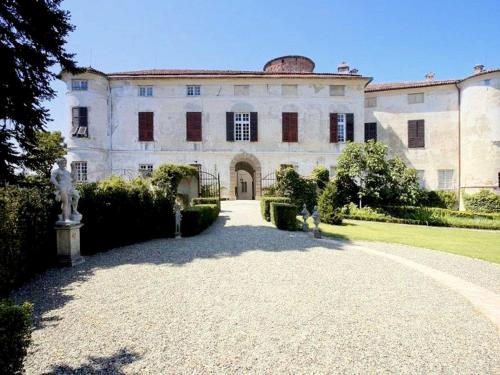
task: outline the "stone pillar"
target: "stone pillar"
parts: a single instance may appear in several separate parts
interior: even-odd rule
[[[84,258],[80,254],[80,228],[84,225],[80,223],[68,223],[63,225],[56,225],[57,243],[57,255],[59,264],[65,266],[74,266],[84,262]]]

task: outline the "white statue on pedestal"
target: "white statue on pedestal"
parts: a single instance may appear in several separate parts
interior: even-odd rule
[[[55,224],[63,224],[80,223],[82,216],[77,210],[78,203],[80,196],[78,192],[74,187],[72,174],[67,169],[66,171],[67,162],[65,158],[61,158],[56,161],[58,168],[53,171],[50,181],[56,188],[56,200],[61,202],[62,213],[59,216],[59,221]]]

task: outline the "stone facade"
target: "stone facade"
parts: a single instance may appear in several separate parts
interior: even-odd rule
[[[68,84],[67,99],[68,129],[71,128],[73,107],[87,107],[88,137],[65,135],[69,148],[68,157],[71,162],[85,162],[85,177],[89,180],[98,180],[113,174],[135,176],[143,166],[154,168],[162,163],[200,164],[203,169],[220,175],[223,195],[233,198],[238,196],[238,184],[243,177],[247,183],[252,182],[252,198],[261,195],[261,178],[275,170],[281,164],[294,164],[300,174],[308,175],[317,164],[333,169],[345,143],[330,143],[330,113],[352,114],[354,119],[353,141],[362,143],[365,138],[365,123],[376,123],[377,138],[388,144],[392,154],[398,155],[410,165],[421,172],[424,185],[431,190],[439,188],[442,171],[449,171],[447,189],[484,187],[493,188],[498,187],[500,126],[500,71],[480,72],[463,80],[445,81],[430,81],[385,85],[369,85],[371,78],[362,76],[344,64],[339,65],[337,73],[313,73],[314,61],[300,56],[286,56],[269,61],[261,72],[165,70],[154,70],[106,74],[90,69],[78,76],[62,73],[61,78]],[[227,134],[227,113],[257,113],[257,139],[228,141]],[[408,148],[408,122],[412,120],[425,120],[425,147]],[[295,112],[298,116],[298,142],[282,142],[284,112]],[[186,112],[201,112],[202,141],[187,141]],[[153,141],[139,141],[138,112],[153,112]],[[74,79],[87,81],[87,89],[74,89]],[[141,88],[151,88],[151,95],[140,96]],[[199,86],[192,95],[188,95],[187,86]],[[409,99],[409,94],[424,94],[416,100]]]

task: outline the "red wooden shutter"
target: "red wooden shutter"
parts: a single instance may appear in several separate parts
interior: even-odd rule
[[[409,120],[408,123],[408,146],[409,148],[413,148],[418,147],[417,144],[417,121],[415,120]]]
[[[226,140],[231,142],[234,141],[234,112],[226,112]]]
[[[330,143],[338,143],[338,120],[337,113],[330,113]]]
[[[425,125],[424,120],[418,120],[417,123],[417,146],[415,147],[425,147]]]
[[[282,142],[288,142],[289,130],[289,113],[285,112],[283,112],[282,115]]]
[[[354,114],[350,113],[347,113],[346,116],[346,141],[350,141],[353,142],[354,140]]]
[[[298,114],[295,112],[282,112],[282,142],[298,142]]]
[[[199,142],[202,141],[202,112],[186,112],[186,137],[187,141],[195,141]]]
[[[139,127],[139,141],[154,141],[154,131],[153,116],[153,112],[139,112],[138,116],[139,124],[138,129]]]
[[[250,115],[250,141],[253,142],[257,142],[258,140],[258,113],[256,112],[251,112]]]

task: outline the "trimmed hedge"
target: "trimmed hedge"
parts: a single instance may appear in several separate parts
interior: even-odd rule
[[[292,199],[285,197],[269,197],[265,196],[260,198],[260,202],[261,214],[264,220],[269,221],[271,220],[270,211],[270,205],[272,202],[283,203],[290,203]]]
[[[219,207],[215,204],[201,204],[182,210],[181,231],[181,236],[186,237],[193,236],[203,231],[211,225],[217,218],[219,214]]]
[[[289,203],[285,203],[271,202],[270,206],[271,218],[271,222],[279,229],[293,231],[297,230],[297,207],[294,205]]]
[[[9,301],[0,301],[0,368],[3,374],[23,374],[23,360],[27,353],[27,349],[31,341],[32,305],[26,302],[21,305],[16,305]]]
[[[442,190],[433,191],[421,190],[419,198],[417,204],[422,206],[429,207],[436,207],[453,210],[457,208],[458,204],[457,196],[455,192],[451,191],[440,191]]]
[[[191,201],[191,205],[196,206],[194,205],[207,204],[214,204],[219,205],[219,199],[214,197],[200,197],[198,198],[192,198]]]
[[[90,183],[79,186],[81,195],[79,210],[83,216],[82,221],[85,225],[81,228],[81,249],[83,256],[120,246],[162,237],[173,237],[175,229],[175,222],[171,197],[167,196],[160,192],[153,190],[148,180],[140,179],[135,179],[131,181],[127,181],[115,176],[97,183]]]
[[[318,211],[320,215],[320,220],[325,223],[329,224],[338,225],[342,224],[342,219],[343,217],[341,209],[341,198],[338,193],[336,185],[330,181],[325,187],[318,200]]]
[[[60,208],[55,201],[52,191],[45,187],[33,188],[23,188],[14,186],[0,187],[0,296],[6,296],[10,290],[32,277],[37,272],[42,271],[56,262],[56,238],[54,228],[54,224],[57,219],[57,213]]]
[[[484,189],[476,193],[472,194],[464,194],[464,202],[466,209],[475,212],[488,212],[492,213],[495,212],[500,213],[500,195],[488,190]]]

